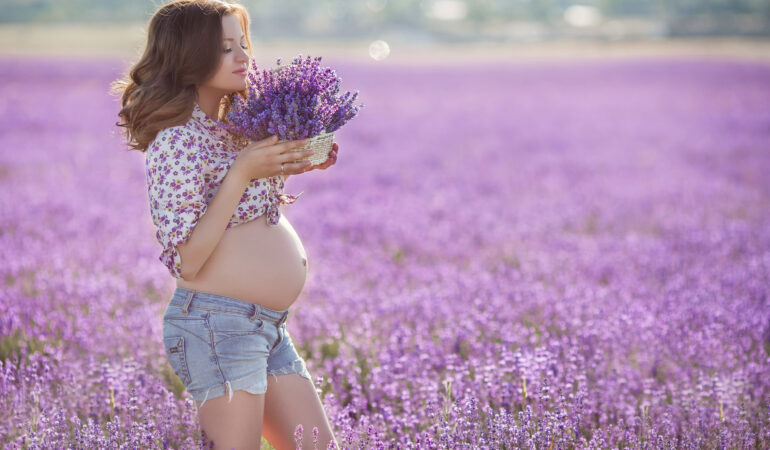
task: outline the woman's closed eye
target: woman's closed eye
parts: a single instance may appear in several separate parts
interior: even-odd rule
[[[228,48],[224,50],[224,53],[228,53],[233,50],[230,48]],[[248,46],[242,46],[242,48],[246,50],[247,48],[248,50]]]

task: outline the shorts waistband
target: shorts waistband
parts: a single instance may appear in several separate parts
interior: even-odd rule
[[[234,312],[241,313],[246,316],[249,316],[251,320],[260,319],[276,323],[276,325],[280,325],[285,322],[290,312],[290,308],[279,310],[270,309],[263,306],[235,298],[212,293],[177,287],[176,288],[168,304],[181,307],[184,314],[192,307],[199,307],[216,309],[217,308]]]

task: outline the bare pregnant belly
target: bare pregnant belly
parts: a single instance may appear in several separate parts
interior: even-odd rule
[[[245,223],[234,226],[227,230],[212,254],[193,280],[177,279],[177,286],[188,289],[228,296],[277,310],[288,308],[296,299],[303,289],[307,273],[307,255],[298,235],[285,216],[281,214],[278,225],[272,226],[267,224],[265,215]]]

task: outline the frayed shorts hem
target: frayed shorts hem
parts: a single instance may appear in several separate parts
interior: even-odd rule
[[[267,375],[280,375],[287,374],[296,373],[313,382],[310,374],[303,359],[298,359],[293,362],[279,369],[267,372]],[[274,380],[278,381],[277,376]]]
[[[195,401],[202,402],[199,407],[202,407],[206,400],[226,395],[228,395],[228,402],[232,401],[232,395],[235,390],[244,390],[253,394],[264,394],[267,389],[267,383],[263,372],[259,371],[239,379],[230,381],[205,389],[195,391],[187,390]]]
[[[216,398],[228,394],[228,403],[232,400],[233,391],[242,390],[257,395],[266,393],[267,387],[267,377],[263,375],[263,371],[259,371],[237,380],[227,381],[225,383],[205,389],[194,391],[187,390],[194,400],[201,403],[199,409],[209,399]],[[296,373],[312,382],[312,378],[303,359],[298,359],[279,369],[271,371],[267,371],[267,376],[273,375],[277,383],[278,380],[277,375],[291,374]]]

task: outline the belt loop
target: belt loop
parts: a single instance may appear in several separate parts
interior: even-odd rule
[[[290,311],[285,311],[287,312],[284,312],[278,323],[278,326],[282,325],[287,319],[289,312]]]
[[[250,316],[249,320],[253,322],[254,321],[256,320],[259,315],[260,309],[260,308],[258,305],[254,304],[254,311],[252,315]]]
[[[189,310],[189,307],[193,298],[195,292],[193,291],[189,291],[185,300],[185,303],[183,304],[182,309],[183,314],[187,314]]]

